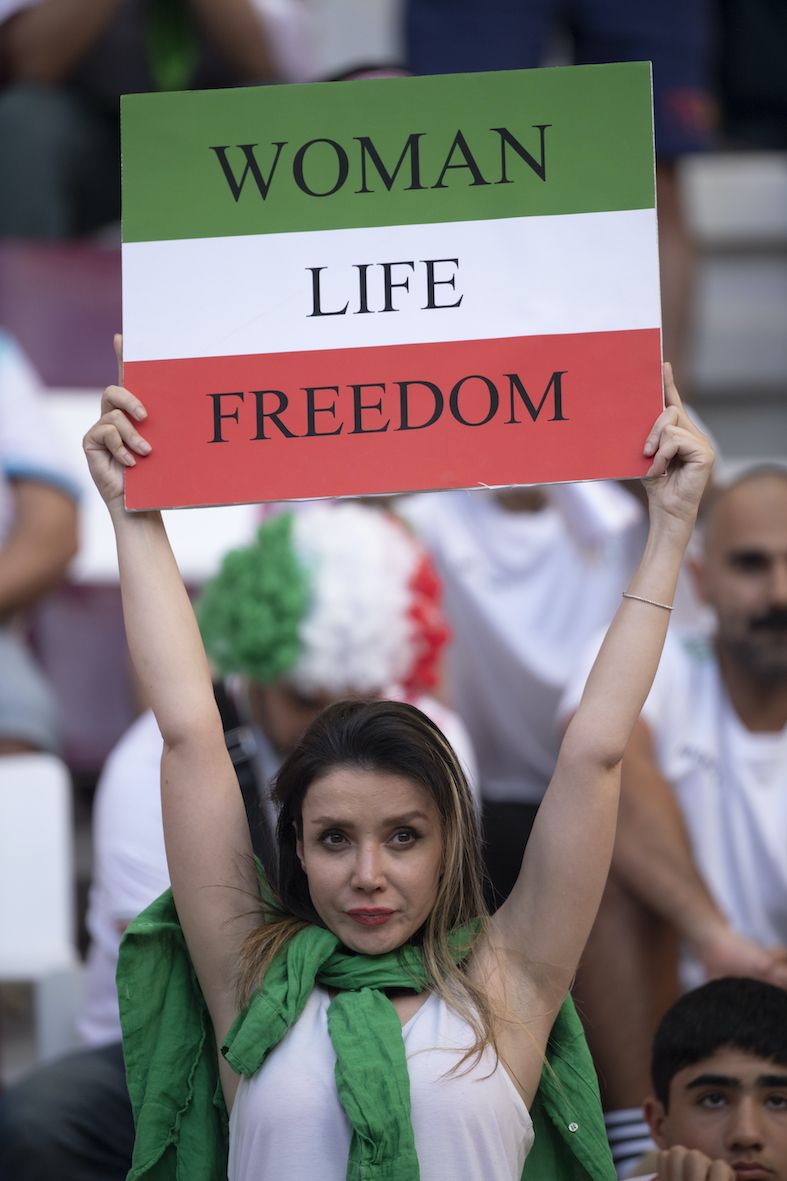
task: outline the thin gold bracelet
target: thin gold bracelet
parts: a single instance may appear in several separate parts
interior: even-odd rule
[[[660,608],[669,612],[672,612],[674,606],[666,604],[628,592],[622,592],[622,597],[635,600]]]

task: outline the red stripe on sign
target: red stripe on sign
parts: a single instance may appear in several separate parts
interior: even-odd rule
[[[466,487],[641,476],[648,467],[641,450],[649,428],[662,407],[659,330],[645,330],[425,344],[220,358],[127,362],[124,379],[150,411],[144,429],[154,452],[126,473],[126,505],[132,509],[202,505]]]

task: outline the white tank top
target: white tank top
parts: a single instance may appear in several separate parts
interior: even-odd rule
[[[434,993],[402,1028],[410,1078],[412,1122],[422,1181],[520,1181],[526,1155],[534,1139],[529,1112],[509,1075],[488,1046],[479,1061],[451,1075],[447,1073],[473,1041],[471,1028]],[[328,991],[316,986],[300,1018],[251,1079],[241,1078],[230,1117],[229,1181],[259,1181],[260,1177],[293,1181],[345,1181],[352,1128],[339,1102],[334,1073],[336,1058],[327,1028]]]

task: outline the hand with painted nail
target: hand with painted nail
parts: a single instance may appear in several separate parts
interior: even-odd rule
[[[651,512],[659,512],[683,522],[694,522],[702,494],[708,482],[714,461],[714,452],[708,440],[692,422],[685,410],[674,382],[671,366],[665,362],[664,369],[665,409],[655,422],[644,445],[644,454],[653,460],[643,482],[647,490]]]
[[[137,456],[147,456],[152,448],[139,432],[136,424],[148,417],[142,402],[123,386],[122,338],[118,335],[113,339],[118,365],[118,383],[107,387],[102,395],[100,419],[89,429],[83,440],[83,446],[91,475],[101,496],[109,507],[118,502],[122,505],[124,483],[123,478],[124,469],[135,465]]]

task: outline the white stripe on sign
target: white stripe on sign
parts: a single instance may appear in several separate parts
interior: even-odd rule
[[[656,213],[642,210],[267,235],[175,240],[123,245],[124,355],[130,361],[257,354],[649,328],[660,325]]]

